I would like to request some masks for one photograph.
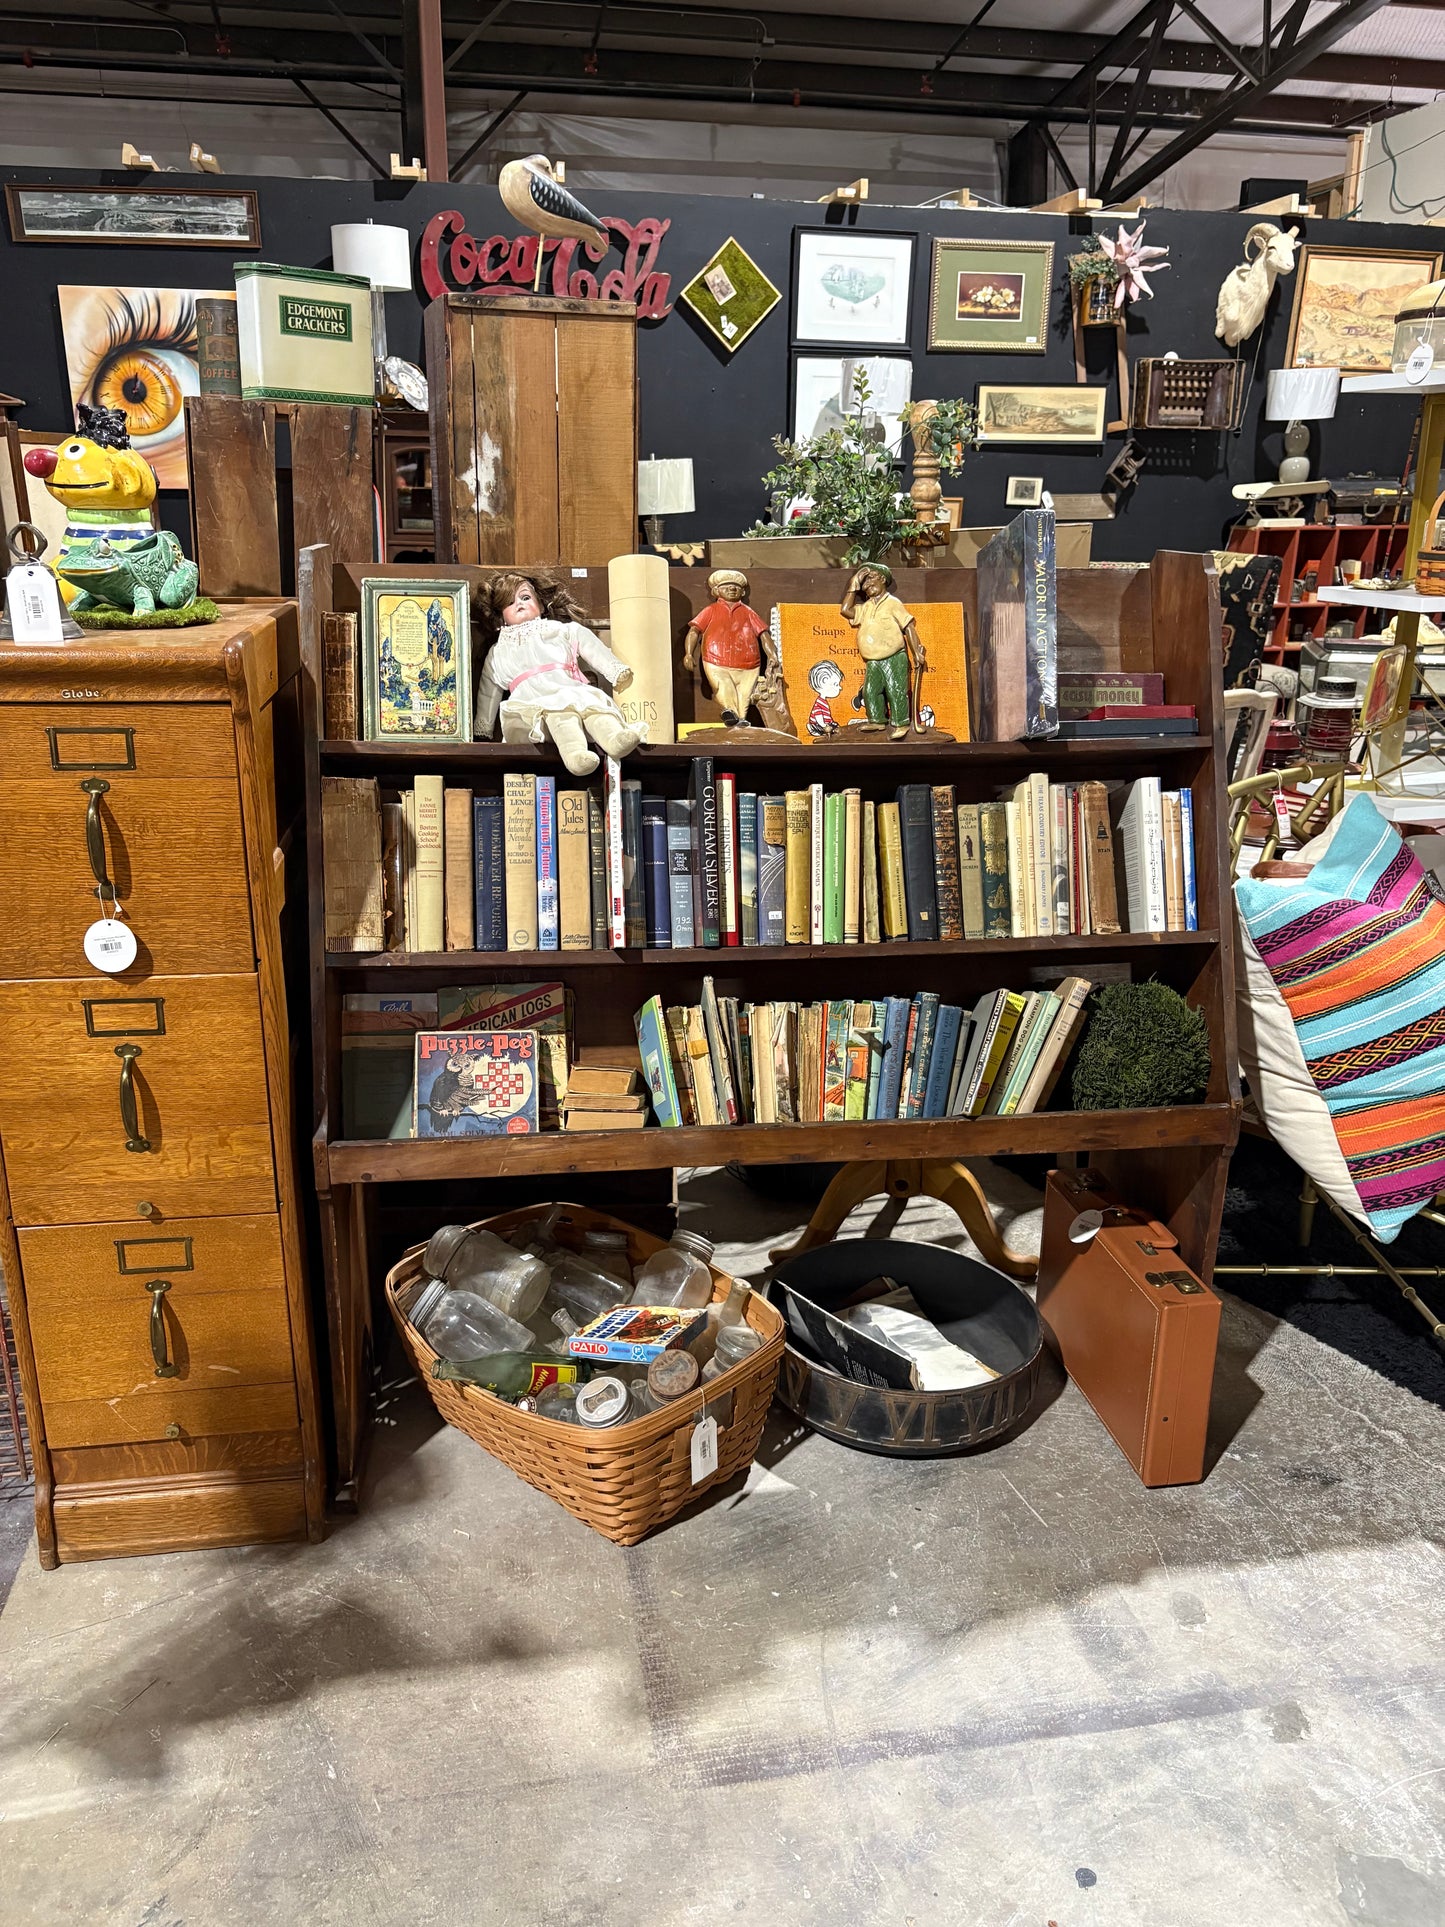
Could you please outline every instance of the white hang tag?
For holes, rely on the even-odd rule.
[[[698,1485],[718,1470],[718,1427],[716,1419],[705,1415],[694,1428],[691,1438],[691,1484]]]
[[[1272,805],[1275,815],[1278,833],[1281,840],[1289,839],[1294,831],[1288,803],[1283,792],[1276,792],[1272,800]]]
[[[103,917],[90,925],[84,935],[83,946],[86,957],[93,967],[112,974],[124,971],[134,962],[137,954],[137,940],[129,926],[115,917]]]
[[[59,596],[55,576],[38,561],[13,566],[6,577],[6,606],[14,639],[17,643],[36,644],[58,643],[64,640]]]
[[[1422,383],[1432,369],[1434,361],[1434,349],[1428,341],[1421,341],[1415,347],[1408,358],[1405,369],[1406,379],[1412,383]]]
[[[1070,1242],[1081,1245],[1091,1242],[1103,1225],[1103,1213],[1096,1208],[1089,1208],[1078,1214],[1068,1228],[1067,1235]]]

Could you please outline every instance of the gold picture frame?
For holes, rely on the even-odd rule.
[[[362,740],[392,743],[467,743],[473,738],[470,590],[465,579],[375,576],[361,579],[360,651],[362,675]]]
[[[1416,250],[1370,249],[1306,244],[1300,251],[1285,362],[1286,367],[1339,367],[1343,375],[1391,372],[1396,311],[1408,293],[1440,277],[1442,254]]]
[[[1026,354],[1045,353],[1052,291],[1054,246],[1052,241],[972,239],[940,236],[934,239],[930,278],[928,345],[929,352],[992,352]]]
[[[1108,388],[1102,385],[1078,384],[1056,384],[980,383],[977,390],[978,430],[980,445],[1010,445],[1030,443],[1089,445],[1103,441],[1108,411]]]

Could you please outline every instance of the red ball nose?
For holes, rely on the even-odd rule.
[[[52,448],[36,447],[26,452],[23,458],[24,467],[31,474],[39,478],[47,478],[55,471],[58,459]]]

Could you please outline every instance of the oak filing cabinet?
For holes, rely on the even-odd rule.
[[[292,1071],[282,944],[287,872],[301,796],[295,605],[262,602],[229,606],[217,624],[192,630],[102,633],[54,647],[0,646],[0,1253],[9,1288],[35,1461],[37,1530],[41,1563],[322,1535],[324,1467],[291,1135]],[[88,963],[82,938],[114,896],[138,946],[131,967],[111,976]]]

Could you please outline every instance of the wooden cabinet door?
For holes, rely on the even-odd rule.
[[[154,977],[136,986],[97,979],[0,985],[0,1135],[14,1221],[22,1226],[137,1219],[137,1204],[149,1200],[162,1217],[275,1211],[276,1190],[256,976]]]
[[[86,929],[101,913],[92,858],[99,858],[138,945],[137,960],[124,977],[133,981],[157,973],[252,970],[255,964],[231,711],[226,705],[208,703],[63,705],[16,703],[0,705],[0,978],[71,977],[90,970],[81,944]]]
[[[558,451],[560,557],[577,564],[603,565],[613,557],[632,552],[637,546],[636,324],[629,314],[609,314],[604,303],[600,312],[558,317],[556,420]]]

